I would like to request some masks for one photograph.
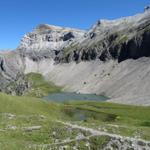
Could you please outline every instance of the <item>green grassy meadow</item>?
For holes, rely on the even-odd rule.
[[[59,87],[55,85],[55,84],[51,82],[45,81],[44,77],[40,74],[36,73],[30,73],[26,75],[27,80],[30,82],[31,86],[31,90],[29,90],[26,94],[26,96],[37,97],[42,97],[46,96],[51,93],[61,92],[62,88],[63,87]]]
[[[53,103],[48,102],[37,98],[12,96],[0,93],[0,150],[18,150],[37,149],[42,150],[42,145],[47,145],[63,141],[67,139],[74,139],[81,133],[87,136],[91,134],[90,133],[76,129],[72,129],[70,132],[70,128],[56,121],[58,120],[68,122],[75,124],[92,128],[97,130],[104,131],[121,135],[134,137],[135,136],[140,136],[139,138],[150,140],[150,126],[149,122],[150,118],[150,107],[134,106],[115,104],[111,103],[91,102],[72,102],[63,104]],[[110,138],[101,136],[103,137],[96,137],[97,143],[91,140],[95,137],[88,139],[91,143],[91,147],[96,147],[95,143],[103,145],[106,141],[104,139],[110,140],[108,139]],[[75,116],[77,111],[85,116],[85,118],[81,119]],[[86,140],[82,140],[78,142],[79,147],[84,147]],[[76,143],[71,142],[67,144],[71,147]],[[52,144],[53,149],[57,149],[61,145],[53,146]],[[39,146],[35,148],[34,146]],[[33,129],[29,128],[33,127]],[[35,128],[38,127],[38,129]]]
[[[60,149],[64,146],[66,150],[71,150],[74,146],[80,150],[87,150],[87,144],[91,150],[102,149],[105,144],[110,141],[110,136],[102,136],[92,137],[90,132],[76,128],[72,128],[60,122],[60,121],[69,123],[81,126],[86,127],[100,131],[119,135],[124,136],[132,137],[145,140],[150,141],[150,107],[124,105],[112,103],[105,102],[83,101],[82,100],[77,102],[72,100],[70,102],[62,103],[58,103],[50,102],[36,97],[42,97],[50,93],[61,92],[62,88],[56,86],[52,83],[47,83],[41,75],[32,73],[27,75],[28,80],[31,81],[31,90],[23,96],[13,96],[2,93],[0,93],[0,150],[47,150],[52,149],[56,150]],[[89,137],[81,140],[77,140],[78,135],[82,135],[85,137]]]

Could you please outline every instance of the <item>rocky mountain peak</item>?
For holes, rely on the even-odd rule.
[[[54,26],[46,24],[41,24],[35,28],[37,29],[35,30],[41,30],[39,31],[44,30],[61,30],[63,28],[56,26]]]
[[[145,7],[144,10],[145,12],[150,11],[150,5],[149,5]]]
[[[149,20],[150,12],[149,14],[150,10],[150,6],[146,6],[148,7],[145,7],[145,12],[147,13],[140,13],[133,16],[130,16],[117,19],[111,20],[104,19],[98,20],[94,26],[91,26],[93,27],[89,30],[101,29],[104,30],[109,28],[110,29],[114,27],[119,27],[124,28],[122,27],[126,28],[131,26],[133,29],[133,27],[139,25],[143,23],[143,21]],[[134,25],[132,26],[130,25]]]
[[[71,32],[86,32],[83,30],[73,28],[65,27],[57,26],[46,24],[41,24],[37,26],[34,31],[44,31],[48,30],[51,31],[49,30],[54,31],[58,31]]]
[[[56,26],[46,24],[42,24],[38,26],[33,30],[33,32],[28,33],[23,37],[19,46],[18,49],[20,49],[24,51],[42,51],[46,50],[50,51],[52,50],[56,50],[58,51],[62,49],[73,42],[83,37],[85,33],[85,31],[77,29],[67,28]]]
[[[67,62],[71,60],[76,60],[77,62],[84,61],[88,61],[92,60],[99,59],[102,61],[106,61],[112,59],[117,59],[119,63],[120,62],[130,58],[135,59],[137,59],[141,57],[149,57],[150,55],[150,51],[149,53],[150,46],[149,42],[150,38],[150,11],[145,12],[136,15],[122,18],[113,20],[108,20],[104,19],[97,21],[97,23],[90,28],[92,29],[89,30],[84,38],[73,46],[72,45],[64,51],[64,56],[66,56],[66,50],[67,52],[67,57],[63,59]]]

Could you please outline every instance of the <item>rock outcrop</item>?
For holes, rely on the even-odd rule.
[[[16,95],[23,95],[23,93],[27,90],[29,85],[28,84],[27,80],[25,80],[25,77],[23,73],[24,67],[24,65],[21,58],[19,54],[14,51],[8,51],[6,52],[1,52],[0,55],[0,85],[0,90],[1,92],[5,92],[9,94]]]
[[[21,54],[29,57],[35,61],[38,61],[39,59],[48,58],[54,57],[56,55],[64,48],[68,46],[72,43],[78,40],[84,36],[85,32],[85,31],[75,29],[59,27],[58,26],[54,26],[43,24],[44,25],[39,25],[33,32],[29,33],[26,34],[21,41],[20,46],[19,44],[18,50]]]
[[[72,60],[79,62],[84,61],[88,61],[98,59],[102,61],[106,61],[111,59],[118,60],[118,62],[121,62],[128,59],[137,59],[141,57],[149,57],[150,55],[150,43],[149,45],[150,37],[150,12],[148,8],[148,6],[143,14],[139,14],[135,16],[131,17],[124,18],[116,20],[101,20],[99,21],[89,30],[84,39],[81,41],[76,42],[71,45],[63,50],[61,55],[60,56],[60,61],[66,62],[70,62]]]

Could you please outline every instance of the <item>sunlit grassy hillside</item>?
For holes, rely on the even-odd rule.
[[[57,86],[53,83],[51,82],[45,81],[44,77],[40,74],[36,73],[30,73],[26,75],[27,80],[30,82],[31,89],[28,91],[26,95],[28,96],[37,97],[43,97],[51,93],[60,92],[61,92],[62,88]]]
[[[90,135],[90,133],[76,129],[72,129],[70,132],[70,128],[57,121],[70,122],[73,124],[77,124],[85,127],[89,127],[100,131],[104,129],[107,132],[120,135],[133,137],[138,136],[143,139],[150,140],[150,121],[150,107],[131,106],[107,103],[95,102],[72,102],[64,104],[60,104],[50,103],[36,98],[26,97],[20,97],[12,96],[0,93],[0,150],[22,150],[35,149],[34,146],[39,150],[43,149],[39,146],[50,145],[50,147],[44,149],[48,149],[52,146],[55,149],[57,149],[64,144],[60,142],[64,141],[67,139],[76,139],[77,135],[82,133],[86,136]],[[97,139],[90,138],[88,141],[93,149],[98,146],[102,146],[110,138],[104,137],[97,137]],[[78,142],[78,147],[84,149],[88,148],[84,145],[85,140]],[[72,142],[66,144],[68,145],[68,149],[77,144]],[[53,143],[60,143],[56,145]],[[95,139],[97,141],[95,144]]]

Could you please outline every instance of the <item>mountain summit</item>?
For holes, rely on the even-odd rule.
[[[23,38],[20,44],[19,49],[23,49],[28,51],[29,50],[41,51],[46,50],[60,50],[65,47],[69,45],[74,41],[78,40],[78,39],[82,38],[85,33],[85,31],[80,30],[76,29],[60,27],[59,26],[55,26],[44,24],[43,24],[36,27],[33,32],[29,33],[26,34]]]

